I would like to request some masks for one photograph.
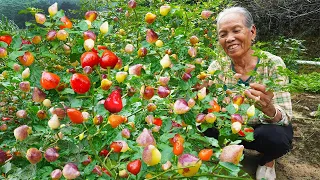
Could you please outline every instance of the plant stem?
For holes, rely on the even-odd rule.
[[[219,163],[216,164],[216,165],[212,170],[213,173],[219,166]]]
[[[95,104],[94,93],[92,89],[91,93],[92,91],[92,97],[91,95],[92,101],[92,114],[94,118],[95,116]]]
[[[96,150],[95,149],[92,144],[92,140],[93,139],[89,138],[88,139],[89,146],[91,150],[94,154],[95,158],[97,159],[104,168],[107,168],[105,169],[113,175],[111,176],[115,176],[113,174],[104,163],[98,155]]]
[[[110,154],[113,152],[113,149],[111,149],[106,156],[103,161],[103,164],[105,164],[105,162]],[[111,167],[111,169],[112,169],[112,168]]]
[[[251,180],[251,178],[246,178],[236,177],[223,175],[217,174],[211,173],[213,174],[207,173],[203,174],[197,174],[191,177],[216,177],[224,179],[228,179],[241,180]],[[174,179],[184,179],[187,177],[179,176],[181,177],[177,177]]]
[[[108,125],[108,123],[106,123],[92,136],[96,136],[96,135],[100,134],[100,133],[104,127]]]
[[[143,110],[142,108],[138,110],[126,117],[128,118]]]
[[[1,84],[3,87],[14,95],[22,102],[23,101],[20,97],[20,96],[16,94],[16,93],[5,86]]]
[[[111,79],[110,78],[110,67],[107,67],[107,78]]]
[[[83,99],[92,98],[92,96],[78,96],[75,98],[79,99]],[[63,96],[62,95],[62,97],[63,97]]]
[[[139,45],[139,32],[141,31],[137,31],[137,38],[136,36],[137,40],[136,46],[138,49]],[[136,22],[140,22],[138,20],[137,14],[134,8],[133,10],[135,17]],[[138,29],[139,25],[138,23],[137,27]]]
[[[176,168],[170,169],[158,174],[158,175],[155,176],[149,179],[155,179],[157,177],[161,176],[166,173],[168,172],[175,171],[181,169],[192,167],[196,166],[194,165],[190,166],[188,166],[180,168]]]
[[[185,36],[188,29],[189,23],[189,21],[186,10],[185,12],[186,19],[186,23],[185,34],[184,32]]]

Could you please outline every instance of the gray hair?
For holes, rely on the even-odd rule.
[[[217,19],[217,27],[220,22],[221,18],[228,14],[232,13],[236,13],[241,14],[245,17],[245,21],[244,23],[246,27],[251,28],[254,24],[252,16],[250,12],[245,8],[239,6],[235,7],[232,7],[224,9],[223,11],[218,14]]]

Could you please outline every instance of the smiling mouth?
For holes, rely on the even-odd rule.
[[[233,50],[237,48],[239,46],[236,44],[234,45],[232,45],[228,47],[228,50]]]

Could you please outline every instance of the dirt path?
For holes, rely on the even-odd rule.
[[[293,109],[294,113],[293,125],[294,129],[294,133],[293,150],[282,158],[278,159],[276,171],[277,171],[277,176],[279,180],[320,180],[320,120],[310,116],[310,113],[317,110],[318,106],[320,103],[320,94],[308,94],[304,93],[292,96]]]

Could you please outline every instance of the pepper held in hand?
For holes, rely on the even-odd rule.
[[[105,109],[109,111],[111,113],[117,113],[121,111],[123,106],[122,103],[121,94],[120,90],[116,90],[112,91],[108,98],[105,101],[104,105]]]

